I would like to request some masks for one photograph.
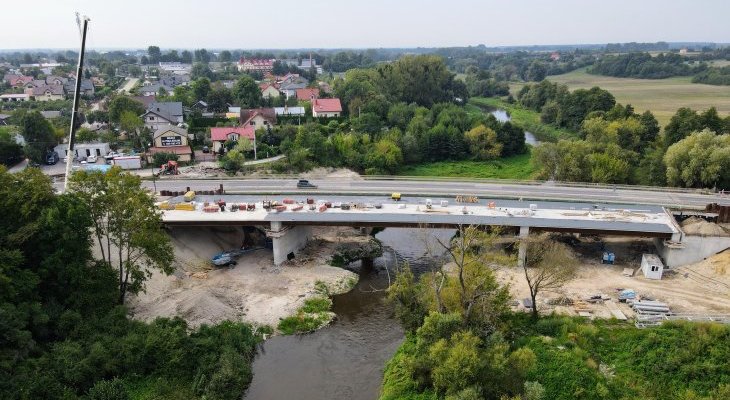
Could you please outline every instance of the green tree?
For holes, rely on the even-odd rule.
[[[222,50],[219,56],[219,60],[222,62],[230,62],[232,61],[232,57],[231,52],[227,50]]]
[[[254,79],[247,75],[244,75],[236,82],[232,91],[233,96],[238,105],[244,108],[253,108],[260,107],[263,103],[263,99],[261,91],[259,87],[254,80]]]
[[[79,128],[76,133],[76,140],[81,143],[86,143],[95,141],[98,137],[98,135],[96,132],[86,128]]]
[[[137,293],[144,288],[144,283],[155,269],[167,274],[172,272],[173,253],[169,238],[162,228],[161,215],[154,205],[154,200],[147,191],[140,186],[140,177],[124,172],[118,168],[113,168],[105,173],[97,172],[77,171],[71,178],[70,187],[88,207],[93,222],[92,227],[104,263],[114,267],[118,274],[119,303],[123,304],[127,293]]]
[[[545,234],[537,237],[525,239],[527,247],[527,255],[522,267],[530,293],[532,304],[532,315],[536,320],[539,314],[537,298],[540,293],[556,290],[575,277],[577,262],[571,250],[566,245],[550,239]]]
[[[111,122],[119,123],[122,115],[125,112],[130,112],[137,116],[142,115],[145,111],[144,105],[141,102],[137,101],[130,97],[126,96],[117,96],[110,101],[109,106],[109,118]]]
[[[668,148],[664,157],[666,168],[667,183],[673,186],[730,188],[730,135],[716,135],[707,128],[701,132],[696,132],[675,143]]]
[[[31,111],[22,116],[21,127],[21,133],[24,138],[26,144],[24,150],[26,157],[35,162],[42,163],[47,152],[57,144],[54,129],[51,123],[47,120],[37,111]]]
[[[22,148],[15,140],[15,133],[6,127],[0,127],[0,164],[8,166],[14,165],[16,163],[21,160],[23,152],[22,153]]]
[[[403,157],[401,149],[391,140],[383,138],[374,144],[372,150],[368,153],[367,158],[368,171],[376,173],[379,172],[384,172],[390,174],[394,174],[401,165],[403,161]]]
[[[149,58],[149,60],[151,64],[157,64],[160,62],[161,56],[161,51],[159,47],[157,46],[149,46],[147,50],[147,54]]]
[[[482,125],[480,125],[464,133],[465,139],[469,147],[470,152],[475,159],[480,160],[490,160],[498,158],[501,154],[503,145],[497,141],[497,133],[493,130]]]
[[[213,79],[214,75],[207,63],[197,62],[192,65],[191,71],[191,78],[194,79],[204,78]]]

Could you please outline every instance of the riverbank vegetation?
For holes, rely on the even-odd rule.
[[[564,128],[560,128],[541,122],[539,112],[524,107],[514,102],[510,102],[496,97],[487,98],[475,97],[469,99],[469,105],[477,106],[483,111],[493,109],[502,109],[508,112],[513,124],[523,129],[532,133],[539,141],[546,142],[555,142],[560,139],[566,139],[573,138],[577,136],[576,132]]]
[[[495,280],[493,268],[514,268],[515,259],[494,244],[495,233],[471,227],[461,228],[450,243],[440,243],[450,256],[451,263],[417,279],[406,265],[401,268],[388,291],[388,299],[394,303],[397,315],[407,333],[406,340],[386,366],[380,399],[503,399],[507,400],[588,399],[625,399],[636,398],[717,400],[726,398],[730,391],[730,326],[706,323],[668,323],[656,328],[640,330],[629,324],[613,321],[589,321],[569,317],[528,315],[509,311],[509,288]],[[528,263],[527,269],[545,267]],[[549,237],[542,243],[553,243]]]
[[[120,304],[120,272],[112,262],[92,256],[93,213],[83,196],[72,193],[56,195],[47,176],[32,168],[12,175],[0,166],[0,211],[4,217],[0,232],[0,399],[88,399],[177,398],[238,399],[252,378],[251,364],[258,344],[269,330],[255,330],[247,324],[228,322],[191,330],[182,319],[158,319],[149,324],[130,319],[126,308]],[[135,278],[127,281],[127,290],[139,289],[148,270],[134,259],[125,259],[125,267]],[[113,228],[129,234],[134,245],[143,245],[123,221],[116,221]],[[155,218],[148,215],[147,233],[153,228]],[[137,199],[136,206],[129,208],[149,206],[147,202]],[[165,257],[164,244],[161,256]]]

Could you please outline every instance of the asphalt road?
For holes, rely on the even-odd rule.
[[[481,198],[495,198],[572,201],[604,203],[643,204],[659,205],[671,207],[684,207],[703,208],[710,203],[730,205],[730,196],[726,195],[617,188],[560,186],[555,184],[513,184],[449,181],[396,180],[359,180],[329,178],[325,179],[312,179],[311,182],[318,185],[317,189],[297,189],[295,179],[232,179],[220,180],[170,179],[153,181],[144,181],[143,185],[151,189],[181,191],[189,187],[193,190],[214,190],[222,183],[227,193],[260,194],[284,194],[291,193],[384,195],[399,191],[406,200],[410,196],[427,196],[453,198],[457,195],[477,196]]]

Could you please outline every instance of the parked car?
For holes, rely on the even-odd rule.
[[[97,162],[97,156],[95,155],[91,155],[86,158],[87,163],[92,164]]]
[[[210,153],[210,150],[208,146],[203,146],[202,148],[202,152],[205,153]]]
[[[49,165],[54,165],[59,161],[59,157],[58,152],[54,151],[50,152],[48,152],[46,156],[46,164]]]
[[[300,179],[297,183],[297,188],[309,188],[313,189],[318,187],[317,186],[309,182],[308,180]]]

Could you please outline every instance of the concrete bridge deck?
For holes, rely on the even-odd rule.
[[[318,204],[328,201],[334,203],[357,203],[369,207],[346,210],[330,208],[323,212],[309,210],[306,204],[301,211],[292,211],[292,205],[285,212],[264,211],[261,201],[265,199],[282,201],[285,196],[218,195],[214,196],[196,196],[196,211],[163,211],[163,221],[170,226],[222,226],[267,225],[273,223],[284,226],[379,226],[386,227],[421,226],[450,227],[469,224],[516,227],[537,230],[641,236],[675,240],[680,240],[681,232],[671,216],[661,206],[583,203],[577,202],[547,202],[480,199],[479,203],[454,203],[452,199],[433,198],[433,209],[426,210],[425,199],[421,198],[403,202],[395,202],[384,197],[372,196],[333,196],[316,199]],[[206,201],[212,203],[221,199],[229,204],[225,212],[206,213],[202,211],[202,203]],[[256,203],[256,211],[244,211],[230,212],[231,203]],[[306,196],[289,196],[294,200],[303,204]],[[182,198],[172,198],[171,203],[182,202]],[[441,200],[449,201],[448,206],[441,207]],[[491,200],[495,203],[493,209],[486,206]],[[373,208],[376,204],[382,205],[381,209]],[[537,209],[531,210],[529,205],[535,205]]]

